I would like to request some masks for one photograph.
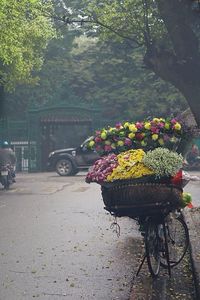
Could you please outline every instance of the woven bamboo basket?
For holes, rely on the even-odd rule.
[[[102,185],[101,188],[103,201],[105,205],[105,209],[117,216],[122,216],[137,217],[147,215],[153,215],[162,212],[169,212],[181,207],[181,199],[182,189],[168,184],[152,183],[140,183],[138,184],[134,183],[128,182],[121,184],[119,183],[111,185]]]

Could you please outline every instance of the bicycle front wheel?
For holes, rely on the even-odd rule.
[[[159,252],[160,246],[160,242],[158,234],[158,227],[159,225],[154,223],[149,220],[150,221],[146,224],[147,226],[145,232],[145,247],[148,266],[150,272],[152,276],[153,277],[157,277],[159,273],[160,269],[160,257]]]
[[[169,255],[169,261],[170,267],[173,267],[179,264],[183,258],[188,248],[189,244],[189,235],[187,226],[185,222],[181,216],[176,217],[172,215],[168,215],[165,221],[166,233]],[[165,257],[161,255],[161,260],[160,262],[162,267],[167,268],[168,268],[168,265]]]

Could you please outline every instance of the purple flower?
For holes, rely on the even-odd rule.
[[[163,138],[165,142],[169,141],[170,138],[169,135],[165,134],[163,137]]]
[[[122,125],[120,122],[115,125],[116,129],[120,129]]]
[[[124,143],[125,145],[130,146],[132,143],[131,139],[127,138],[125,138]]]

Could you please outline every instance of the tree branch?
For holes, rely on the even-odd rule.
[[[148,5],[147,0],[143,0],[143,4],[144,16],[144,23],[145,29],[144,34],[144,38],[147,48],[152,42],[150,31],[148,17]]]

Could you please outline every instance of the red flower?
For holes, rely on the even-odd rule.
[[[137,140],[142,140],[144,138],[144,134],[142,133],[136,133],[135,136]]]
[[[95,141],[96,143],[101,142],[102,142],[102,139],[101,138],[97,136],[96,138],[95,136]]]

